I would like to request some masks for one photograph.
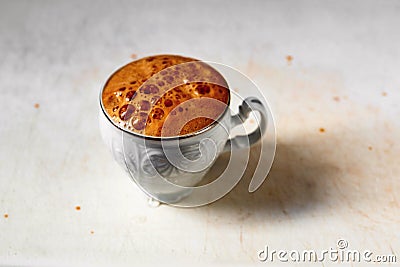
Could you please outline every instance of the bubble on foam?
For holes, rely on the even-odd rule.
[[[126,97],[126,101],[132,101],[134,98],[136,94],[136,92],[134,91],[129,91],[128,93],[127,91]]]
[[[169,99],[167,99],[164,101],[164,105],[167,107],[171,107],[173,105],[173,101]]]
[[[140,103],[140,110],[146,111],[150,110],[151,105],[149,101],[145,100],[142,100]]]
[[[164,113],[165,113],[163,109],[159,108],[155,108],[153,113],[152,118],[155,119],[159,120],[163,118],[164,117]]]

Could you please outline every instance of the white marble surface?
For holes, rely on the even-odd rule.
[[[346,238],[351,249],[368,249],[377,254],[396,254],[400,263],[400,144],[400,104],[400,1],[250,1],[200,1],[86,2],[2,1],[0,5],[0,194],[0,265],[30,265],[137,266],[155,263],[170,265],[178,262],[233,264],[260,264],[256,253],[267,245],[273,249],[321,250],[334,247],[338,238]],[[97,123],[98,96],[101,85],[113,70],[130,61],[131,54],[142,56],[160,53],[176,53],[219,62],[238,68],[257,82],[269,100],[276,117],[278,140],[276,160],[268,179],[255,194],[246,193],[248,178],[222,200],[203,208],[179,209],[166,206],[151,209],[130,180],[114,162],[100,139]],[[290,65],[286,59],[289,54],[294,58]]]

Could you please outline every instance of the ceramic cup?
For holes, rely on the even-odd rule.
[[[230,150],[248,147],[260,140],[267,126],[267,112],[261,101],[253,96],[244,99],[237,114],[232,114],[229,106],[231,94],[223,112],[213,123],[198,131],[184,136],[166,137],[159,137],[142,135],[126,129],[114,123],[105,110],[102,100],[103,87],[100,94],[100,101],[99,124],[102,138],[116,161],[130,176],[143,192],[152,198],[165,203],[175,203],[191,194],[193,189],[202,179],[220,154]],[[252,111],[260,113],[258,128],[248,135],[242,135],[229,139],[229,134],[234,127],[242,125]]]

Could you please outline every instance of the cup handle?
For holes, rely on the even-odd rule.
[[[231,129],[243,123],[249,116],[250,112],[254,111],[258,111],[260,114],[260,120],[257,129],[251,133],[247,135],[239,135],[227,141],[224,148],[224,151],[228,151],[233,150],[249,147],[258,142],[262,137],[266,130],[268,121],[267,120],[267,112],[264,106],[260,100],[254,97],[247,97],[242,103],[239,107],[239,112],[231,117]]]

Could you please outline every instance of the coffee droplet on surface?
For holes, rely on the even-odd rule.
[[[80,206],[76,206],[75,208],[77,211],[81,210],[81,207]]]
[[[287,64],[290,65],[291,65],[293,60],[293,56],[289,55],[287,55],[286,58]]]
[[[4,215],[4,219],[5,217],[7,219],[9,216],[6,212]]]
[[[117,70],[109,79],[102,93],[102,100],[106,113],[112,120],[114,124],[136,133],[151,136],[161,136],[165,121],[170,114],[176,119],[171,122],[181,123],[185,118],[187,122],[181,129],[179,135],[189,134],[200,130],[214,122],[224,111],[229,103],[230,92],[227,83],[220,73],[205,63],[192,58],[173,55],[158,55],[140,59],[132,62]],[[212,101],[208,105],[185,104],[188,100],[207,98],[218,100],[223,103],[225,108],[221,108],[220,105],[214,105]],[[204,118],[199,116],[204,113],[213,114],[212,118]],[[190,115],[195,116],[187,120]],[[197,119],[196,114],[200,114]]]
[[[40,104],[39,103],[35,103],[34,106],[37,110],[40,106]]]

